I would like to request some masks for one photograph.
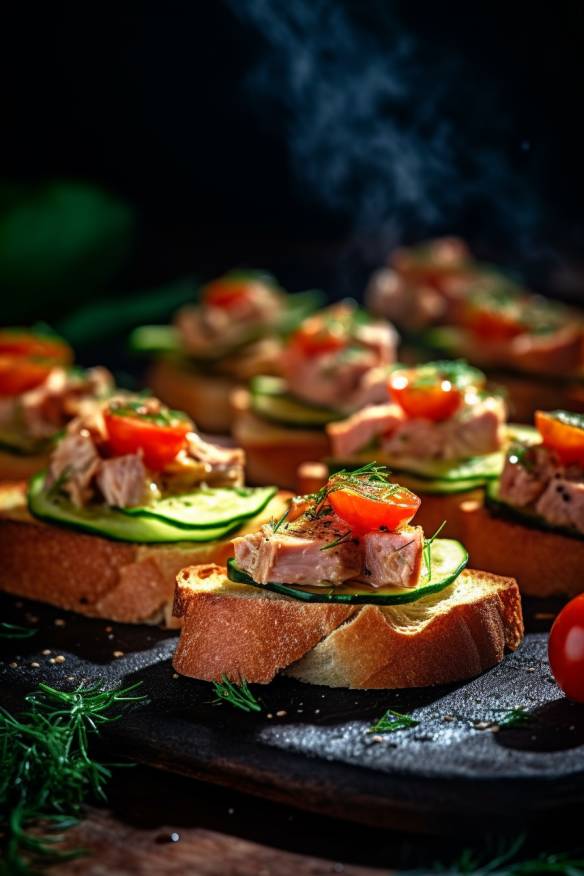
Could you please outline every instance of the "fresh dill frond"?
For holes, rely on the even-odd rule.
[[[499,719],[497,719],[497,724],[503,728],[510,728],[520,726],[525,724],[532,720],[532,716],[530,714],[523,706],[519,706],[512,709],[507,712]]]
[[[214,703],[226,702],[239,709],[246,712],[262,712],[262,707],[249,688],[246,680],[242,678],[239,684],[231,681],[223,674],[220,681],[214,681],[213,685],[216,696]]]
[[[417,726],[420,723],[409,715],[400,713],[389,708],[380,719],[368,728],[367,732],[376,734],[385,733],[391,733],[400,730],[410,728]]]
[[[90,736],[99,733],[101,727],[119,718],[121,713],[111,714],[112,707],[138,702],[145,697],[132,695],[139,683],[124,689],[110,690],[81,686],[70,692],[60,691],[44,684],[25,697],[27,709],[15,715],[0,707],[0,841],[4,852],[0,866],[0,873],[32,874],[41,865],[78,856],[82,850],[66,852],[59,848],[62,838],[60,833],[73,825],[82,813],[84,804],[89,797],[105,800],[105,786],[111,774],[109,766],[93,759],[89,750]]]
[[[430,581],[432,576],[431,566],[432,560],[431,552],[433,543],[445,527],[447,522],[445,519],[431,537],[424,539],[423,552],[423,556],[428,575],[428,581]]]
[[[22,639],[29,638],[37,634],[38,630],[33,628],[24,627],[19,625],[13,624],[6,622],[0,622],[0,638],[7,639]]]
[[[290,512],[290,505],[281,516],[275,523],[273,521],[271,524],[273,532],[276,533],[282,525],[288,516]]]
[[[345,543],[351,539],[353,530],[349,529],[337,537],[337,538],[321,547],[320,546],[320,551],[322,551],[330,549]]]
[[[449,865],[435,863],[430,872],[445,874],[472,874],[476,876],[536,876],[543,874],[562,874],[562,876],[576,876],[584,871],[584,860],[580,851],[552,853],[543,852],[533,857],[520,857],[520,852],[524,848],[527,838],[525,833],[511,839],[488,839],[482,849],[465,848],[454,862]]]

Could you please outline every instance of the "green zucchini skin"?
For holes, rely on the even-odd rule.
[[[236,518],[218,527],[180,527],[151,516],[133,516],[125,514],[121,511],[103,506],[87,509],[76,509],[65,498],[48,496],[43,487],[46,473],[42,472],[33,477],[29,483],[27,501],[30,513],[36,518],[45,522],[81,531],[116,541],[144,544],[175,544],[181,542],[203,543],[223,539],[237,530],[248,518]]]
[[[322,588],[305,589],[299,586],[276,582],[270,582],[264,585],[259,584],[237,566],[236,561],[232,558],[227,561],[227,576],[231,581],[269,590],[294,599],[310,603],[396,605],[410,603],[439,592],[452,584],[468,564],[468,553],[459,542],[449,539],[436,539],[432,545],[432,564],[433,574],[427,582],[410,589],[396,589],[374,590],[363,586],[345,587],[344,592],[340,590],[327,592]]]
[[[500,480],[494,480],[487,485],[485,499],[486,506],[493,515],[502,517],[530,528],[550,532],[584,542],[584,535],[574,529],[551,524],[532,511],[517,508],[508,504],[501,499],[499,493]]]

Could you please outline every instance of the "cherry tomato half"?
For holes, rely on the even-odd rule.
[[[226,275],[213,281],[205,286],[202,293],[203,300],[207,305],[228,310],[236,308],[242,303],[253,296],[255,289],[264,286],[256,280],[245,278],[239,275]]]
[[[541,436],[544,445],[555,451],[560,460],[566,464],[577,463],[584,465],[584,418],[579,415],[561,411],[545,412],[536,410],[535,417],[535,424]]]
[[[329,497],[329,501],[335,512],[357,533],[364,533],[383,528],[392,531],[408,523],[413,518],[421,503],[420,498],[407,489],[395,484],[368,484],[362,489],[349,486],[331,490]]]
[[[159,414],[140,411],[138,405],[132,408],[121,405],[107,409],[104,416],[109,446],[114,455],[124,455],[142,451],[145,465],[153,471],[160,471],[172,462],[178,453],[184,447],[187,433],[193,429],[192,423],[188,418],[169,412]]]
[[[424,418],[435,422],[447,419],[457,411],[461,404],[463,396],[459,388],[450,380],[443,377],[438,371],[422,375],[414,369],[409,371],[395,371],[390,377],[389,384],[390,394],[400,406],[407,416],[413,418]]]
[[[31,359],[21,356],[0,354],[0,397],[14,397],[33,389],[43,383],[52,369],[59,364],[52,360],[39,360]]]
[[[55,364],[70,364],[73,360],[73,352],[67,343],[57,336],[43,335],[18,329],[5,329],[0,331],[0,355],[19,356],[31,358],[40,358],[53,360]]]
[[[548,653],[551,669],[556,681],[567,697],[578,702],[584,702],[584,594],[570,601],[558,614],[551,629],[548,646]]]

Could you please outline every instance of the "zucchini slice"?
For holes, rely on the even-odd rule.
[[[443,590],[455,581],[468,563],[468,554],[464,547],[457,541],[449,539],[436,539],[431,545],[431,575],[425,574],[416,588],[382,588],[375,590],[363,584],[348,584],[334,588],[302,586],[273,582],[262,585],[254,581],[249,575],[239,568],[233,558],[229,559],[227,567],[227,576],[232,581],[270,590],[284,596],[307,602],[322,603],[395,605],[413,602]]]
[[[49,495],[44,489],[45,471],[32,478],[29,484],[27,499],[30,513],[35,517],[43,521],[76,529],[113,540],[145,544],[156,543],[209,542],[224,538],[239,528],[243,520],[233,519],[228,523],[217,527],[197,528],[188,528],[180,527],[156,518],[147,516],[130,516],[104,505],[81,509],[76,509],[65,497]]]
[[[489,510],[495,515],[505,517],[517,523],[536,529],[552,532],[583,541],[584,535],[572,527],[554,525],[548,522],[537,514],[533,510],[517,508],[507,503],[500,497],[499,488],[499,479],[488,483],[486,489],[486,504]]]
[[[328,408],[310,405],[292,396],[285,391],[285,383],[281,378],[265,376],[259,376],[252,379],[250,385],[252,410],[259,416],[276,423],[282,424],[290,428],[308,428],[321,429],[328,423],[341,419],[346,415]]]
[[[154,518],[179,528],[217,529],[231,525],[235,521],[241,522],[259,514],[266,507],[277,491],[276,487],[253,488],[249,487],[219,487],[217,488],[202,488],[188,494],[172,496],[158,501],[152,505],[118,509],[122,514],[132,517]]]
[[[129,339],[129,347],[132,352],[143,354],[180,353],[181,347],[179,334],[176,328],[170,325],[144,325],[134,329],[131,333]]]

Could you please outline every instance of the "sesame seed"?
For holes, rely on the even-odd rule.
[[[280,710],[276,712],[276,716],[279,717],[283,717],[287,715],[287,712],[284,710]]]
[[[123,657],[125,652],[117,650],[113,652],[113,656],[114,658],[118,658]]]
[[[58,655],[54,658],[54,662],[57,664],[61,664],[64,663],[66,658],[65,657],[64,655]]]
[[[17,662],[13,661],[9,663],[9,667],[13,669],[19,668]]]
[[[42,653],[44,656],[48,656],[51,654],[51,650],[49,649],[44,649],[42,652]]]
[[[177,673],[173,673],[172,677],[173,679],[177,679],[179,678],[179,674]]]
[[[58,618],[54,620],[54,625],[59,627],[63,627],[66,625],[66,621],[64,619]]]
[[[30,666],[33,668],[39,668],[40,666],[40,664],[38,662],[34,661],[30,663]]]

